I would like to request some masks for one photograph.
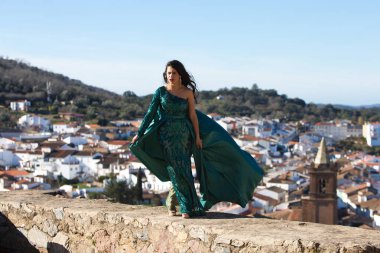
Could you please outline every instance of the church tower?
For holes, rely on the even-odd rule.
[[[337,224],[337,196],[336,192],[337,184],[337,165],[330,162],[326,145],[324,138],[323,137],[314,163],[311,164],[311,168],[309,169],[310,183],[309,196],[302,198],[302,217],[303,221],[326,224]]]

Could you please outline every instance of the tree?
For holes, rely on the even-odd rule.
[[[107,184],[105,190],[104,194],[113,201],[116,202],[128,204],[136,204],[137,200],[136,187],[131,186],[131,185],[126,183],[126,181],[120,181],[118,182],[114,176],[109,179]]]
[[[137,95],[132,91],[125,91],[123,94],[124,97],[137,97]]]
[[[109,124],[109,120],[105,118],[100,118],[97,123],[98,125],[103,126],[107,126]]]
[[[143,169],[139,168],[137,176],[136,192],[137,196],[137,200],[140,202],[144,201],[143,200],[143,196],[142,181],[142,174],[143,176],[142,170]]]

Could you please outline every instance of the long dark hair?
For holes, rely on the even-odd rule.
[[[193,76],[189,74],[186,70],[184,66],[180,61],[176,60],[172,60],[167,63],[164,71],[163,76],[165,83],[169,82],[167,80],[166,71],[169,66],[173,68],[177,71],[181,78],[182,85],[186,87],[191,89],[193,93],[195,100],[197,101],[198,92],[196,83],[195,82]]]

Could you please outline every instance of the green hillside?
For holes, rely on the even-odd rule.
[[[30,112],[47,115],[55,115],[60,112],[71,112],[84,114],[84,120],[107,124],[108,120],[121,119],[130,119],[143,116],[150,102],[151,95],[139,97],[135,95],[133,91],[126,91],[121,95],[99,88],[87,85],[78,80],[71,79],[63,75],[39,69],[26,63],[10,59],[0,58],[0,121],[3,126],[13,127],[15,120],[21,115],[9,111],[9,102],[15,100],[27,99],[33,103]],[[198,108],[206,113],[215,112],[225,116],[243,116],[277,118],[287,121],[301,120],[302,119],[313,122],[338,118],[349,119],[360,123],[366,120],[373,121],[380,121],[380,108],[338,108],[331,105],[319,105],[308,103],[298,98],[289,98],[283,94],[278,94],[276,90],[271,89],[267,90],[261,89],[254,83],[251,88],[243,88],[237,87],[220,89],[215,91],[199,91]],[[47,83],[50,83],[50,88],[47,88]]]

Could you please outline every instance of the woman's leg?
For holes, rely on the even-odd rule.
[[[175,192],[173,186],[171,186],[169,190],[168,195],[166,201],[166,205],[171,215],[175,215],[176,211],[176,205],[178,205],[178,203]]]
[[[191,170],[191,134],[187,127],[186,123],[181,126],[175,126],[176,122],[173,124],[168,124],[160,128],[160,139],[164,152],[166,160],[169,165],[167,168],[180,208],[180,212],[189,214],[190,216],[203,214],[204,212],[195,190],[194,181]]]

